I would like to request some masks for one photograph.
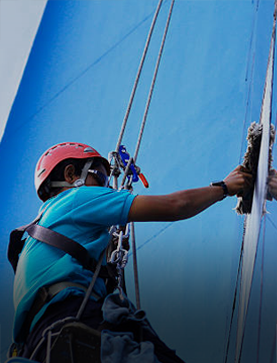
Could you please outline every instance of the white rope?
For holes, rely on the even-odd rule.
[[[115,152],[110,153],[111,155],[111,159],[110,164],[114,158],[115,164],[111,174],[110,179],[113,175],[113,185],[114,189],[118,189],[118,178],[119,174],[114,174],[115,170],[119,169],[120,165],[119,166],[118,155],[119,149],[122,142],[123,137],[126,127],[129,116],[133,103],[135,95],[139,81],[148,50],[152,36],[158,16],[163,2],[163,0],[159,0],[153,19],[151,25],[147,38],[144,49],[139,66],[136,77],[127,108],[122,124],[120,132],[116,146]],[[124,185],[125,180],[130,167],[132,162],[132,158],[131,157],[125,170],[124,180],[120,188]],[[135,280],[135,285],[137,286],[137,280]]]
[[[117,181],[119,174],[117,169],[119,168],[118,152],[122,141],[133,102],[145,59],[156,22],[163,0],[160,0],[159,2],[154,16],[152,22],[147,39],[142,57],[134,84],[130,98],[117,143],[115,152],[111,153],[111,162],[113,158],[115,164],[111,176],[113,176],[113,184],[114,188],[118,189],[118,181]],[[134,166],[138,155],[149,109],[156,80],[162,55],[169,26],[175,1],[176,0],[172,0],[163,36],[161,43],[150,88],[146,105],[135,150],[134,158],[130,157],[124,171],[124,174],[121,183],[120,189],[123,189],[128,174],[132,163]],[[135,237],[134,224],[131,222],[132,245],[133,255],[133,262],[135,286],[136,300],[137,308],[140,309],[140,302],[138,278],[138,273],[136,252]],[[128,189],[132,189],[132,175],[128,184]]]
[[[161,59],[168,30],[172,14],[173,8],[175,1],[176,0],[172,0],[171,5],[168,16],[161,44],[157,60],[153,77],[150,89],[146,106],[142,122],[136,147],[133,158],[135,163],[137,159],[138,154],[141,142],[143,133],[145,126],[148,113],[152,97],[153,92],[155,85],[158,72]]]
[[[155,85],[161,59],[171,18],[174,4],[176,0],[172,0],[163,36],[158,55],[153,76],[144,113],[137,142],[135,150],[134,157],[130,158],[125,169],[123,177],[121,183],[121,188],[123,188],[127,176],[132,162],[135,166],[135,164],[138,154],[140,147],[143,134],[152,97]],[[136,253],[135,232],[134,225],[135,224],[131,223],[132,248],[133,254],[133,270],[134,274],[135,290],[137,310],[141,308],[138,275],[137,257]],[[122,128],[117,145],[116,150],[118,152],[122,139],[123,135],[126,125],[134,95],[137,86],[138,80],[138,76],[131,96],[131,101],[129,104],[126,116],[125,117]],[[132,177],[129,184],[129,188],[132,183]],[[147,47],[148,49],[149,42],[147,42]],[[152,26],[150,32],[152,35]],[[143,62],[145,57],[143,55]],[[156,20],[156,16],[154,19]]]
[[[116,147],[116,151],[117,153],[122,142],[122,140],[127,123],[131,109],[136,91],[140,77],[144,63],[150,43],[153,32],[159,12],[162,4],[163,0],[160,0],[159,2],[153,18],[152,22],[148,35],[143,53],[138,70],[134,84],[129,101],[124,119],[122,124],[121,129],[117,143]]]
[[[164,32],[159,51],[152,80],[147,100],[146,106],[141,124],[140,130],[133,158],[132,159],[130,158],[128,163],[125,169],[123,177],[121,183],[121,188],[123,187],[130,168],[131,164],[136,162],[141,143],[143,134],[150,106],[155,85],[161,59],[163,52],[164,47],[169,26],[172,15],[173,7],[175,3],[175,0],[172,0],[167,19]]]

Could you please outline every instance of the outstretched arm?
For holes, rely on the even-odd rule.
[[[271,170],[268,183],[269,191],[269,192],[273,198],[275,198],[277,201],[277,172],[274,168],[273,170]]]
[[[129,213],[129,221],[175,221],[189,218],[194,216],[222,199],[224,193],[222,187],[218,186],[209,187],[200,188],[180,191],[168,195],[150,196],[137,196],[134,200]],[[229,174],[224,180],[230,196],[241,193],[249,188],[252,182],[252,176],[248,173],[245,172],[243,166],[239,166]]]

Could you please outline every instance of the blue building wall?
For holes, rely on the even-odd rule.
[[[1,177],[0,182],[2,212],[0,222],[1,284],[2,298],[0,302],[1,320],[1,362],[10,341],[13,310],[12,303],[12,289],[13,273],[6,260],[6,250],[10,231],[34,218],[40,205],[34,189],[33,176],[36,162],[43,151],[53,144],[64,141],[76,141],[91,144],[105,156],[114,149],[125,112],[151,21],[157,4],[157,0],[56,1],[49,0],[0,146]],[[145,190],[139,182],[135,187],[135,194],[163,194],[182,189],[205,186],[214,180],[222,179],[241,162],[246,146],[247,127],[259,118],[272,26],[274,1],[193,1],[177,0],[174,9],[138,161],[150,184],[149,190]],[[243,229],[243,217],[237,216],[233,210],[236,204],[235,198],[228,198],[193,219],[172,223],[137,223],[136,232],[142,305],[160,336],[187,362],[223,362],[229,326]],[[275,337],[276,307],[276,255],[277,203],[268,203],[269,214],[266,221],[261,352],[260,362],[269,362]],[[129,151],[133,152],[170,3],[165,0],[159,17],[123,142]],[[260,294],[261,244],[257,260],[242,358],[242,362],[255,362]],[[131,260],[127,269],[128,292],[134,300]],[[235,326],[231,339],[230,362],[234,354]],[[276,114],[275,95],[272,114]]]

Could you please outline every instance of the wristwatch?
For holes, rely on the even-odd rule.
[[[213,182],[209,185],[212,186],[218,186],[222,187],[223,191],[224,195],[223,193],[223,199],[227,197],[229,194],[227,186],[224,181],[220,181],[216,182]]]

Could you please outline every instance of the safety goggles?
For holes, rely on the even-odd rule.
[[[89,173],[93,175],[99,185],[100,186],[104,187],[108,187],[109,181],[109,179],[105,174],[98,170],[94,169],[89,169],[88,172]]]

